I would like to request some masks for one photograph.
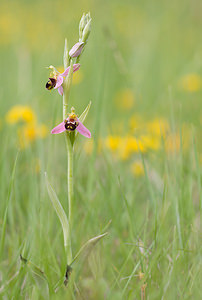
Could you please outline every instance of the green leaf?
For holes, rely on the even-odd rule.
[[[90,101],[86,108],[80,116],[79,119],[82,123],[84,122],[87,116],[91,106],[92,102]]]
[[[109,233],[107,232],[105,233],[100,235],[93,238],[89,240],[83,245],[75,256],[73,260],[70,265],[71,265],[80,257],[81,257],[80,259],[84,261],[88,256],[96,244]]]
[[[64,239],[64,243],[65,249],[67,249],[68,243],[69,229],[69,225],[67,217],[63,208],[53,188],[49,182],[47,177],[47,173],[45,171],[45,179],[48,192],[49,196],[54,208],[61,223],[63,231]]]

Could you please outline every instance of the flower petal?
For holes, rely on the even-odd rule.
[[[78,57],[80,55],[84,45],[84,42],[79,42],[77,43],[73,46],[69,52],[69,56],[72,57]]]
[[[62,84],[63,82],[63,78],[60,74],[57,78],[57,80],[56,84],[54,88],[55,89],[59,88]]]
[[[60,95],[63,95],[63,89],[62,85],[58,87],[58,91]]]
[[[84,136],[88,138],[91,138],[91,134],[89,130],[79,121],[79,118],[78,120],[79,124],[76,128],[77,131]]]
[[[52,129],[51,133],[54,134],[58,134],[66,130],[65,125],[65,123],[63,122],[61,123],[54,128]]]
[[[74,64],[73,67],[73,72],[77,72],[75,71],[79,70],[80,66],[80,64]],[[70,67],[69,67],[60,75],[66,77],[68,75]]]

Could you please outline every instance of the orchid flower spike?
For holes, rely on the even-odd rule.
[[[63,89],[62,84],[64,80],[64,78],[68,75],[70,68],[69,66],[63,73],[59,73],[53,66],[49,66],[50,71],[51,70],[49,79],[47,83],[46,84],[46,89],[51,90],[54,88],[54,89],[58,89],[59,94],[62,95],[63,95]],[[73,67],[73,72],[75,72],[80,69],[80,64],[74,64]]]
[[[61,133],[65,131],[69,131],[71,132],[75,130],[76,129],[79,133],[88,138],[91,138],[91,134],[89,130],[81,123],[78,117],[79,116],[75,114],[75,110],[72,106],[71,111],[71,113],[70,113],[68,118],[54,128],[52,129],[51,133],[53,134],[57,134]]]

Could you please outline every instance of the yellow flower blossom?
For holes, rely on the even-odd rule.
[[[32,109],[30,107],[21,105],[16,105],[11,108],[6,115],[6,122],[9,124],[15,124],[20,122],[29,123],[35,123],[36,121],[36,116]]]
[[[123,160],[125,160],[129,158],[133,153],[145,152],[146,150],[146,149],[143,144],[142,141],[134,137],[129,135],[130,136],[128,136],[121,138],[118,149],[117,153],[119,158]]]
[[[131,153],[131,149],[128,147],[127,146],[124,141],[123,139],[121,143],[122,144],[120,144],[117,152],[116,152],[118,156],[118,158],[122,160],[126,160],[130,157]]]
[[[154,136],[150,135],[142,135],[141,137],[140,135],[140,140],[144,148],[144,149],[149,150],[158,150],[160,148],[161,142],[161,138],[159,137]]]
[[[21,128],[18,129],[18,134],[20,147],[23,149],[27,147],[28,145],[34,141],[39,138],[45,138],[48,133],[48,130],[46,126],[44,125],[43,124],[38,126],[34,124],[28,124],[26,125],[25,125]]]
[[[7,123],[12,125],[17,124],[19,124],[17,128],[17,133],[19,140],[19,144],[22,149],[25,148],[31,143],[35,140],[39,138],[44,138],[47,136],[48,132],[47,126],[43,124],[41,125],[37,124],[37,118],[34,112],[30,107],[21,105],[16,105],[11,108],[8,112],[5,117]]]
[[[109,135],[105,140],[105,146],[109,149],[121,159],[124,160],[128,159],[133,153],[145,152],[146,151],[146,147],[145,147],[143,142],[135,137],[131,135],[120,137],[122,136],[115,136]]]
[[[139,177],[144,175],[144,167],[141,161],[135,161],[131,166],[131,171],[134,176]]]
[[[113,136],[112,135],[108,136],[105,140],[105,143],[106,147],[110,149],[112,151],[116,151],[120,145],[121,141],[121,137],[119,136]]]
[[[129,110],[134,106],[135,98],[133,92],[129,89],[124,89],[120,91],[119,91],[115,96],[114,100],[116,105],[118,109],[123,110]]]
[[[146,126],[147,130],[150,134],[155,135],[161,137],[161,136],[165,137],[169,130],[170,130],[169,125],[167,121],[163,119],[154,119],[154,120],[147,123]]]
[[[188,74],[181,78],[180,83],[181,88],[186,91],[191,92],[195,92],[201,89],[202,85],[202,78],[198,74],[192,73],[190,74]]]

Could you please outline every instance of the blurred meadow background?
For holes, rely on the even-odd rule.
[[[0,1],[0,61],[1,71],[0,98],[1,102],[0,119],[0,135],[1,139],[0,166],[1,185],[0,196],[0,299],[123,299],[200,299],[201,271],[201,261],[200,218],[202,207],[200,169],[202,162],[200,129],[202,124],[201,100],[202,96],[202,4],[200,0],[169,1],[124,0],[96,1],[84,0],[72,1],[66,0]],[[93,20],[91,34],[81,60],[81,69],[74,75],[70,101],[80,115],[91,99],[92,106],[85,124],[92,132],[92,139],[88,140],[81,136],[77,141],[74,167],[75,185],[74,219],[72,244],[74,253],[90,238],[106,231],[110,232],[94,249],[82,266],[77,262],[74,267],[79,293],[70,296],[66,287],[57,288],[57,283],[64,275],[66,266],[62,231],[59,221],[48,196],[44,180],[44,172],[46,172],[66,211],[68,207],[66,177],[67,164],[65,143],[63,134],[55,136],[50,135],[50,130],[62,120],[62,99],[56,90],[48,91],[44,88],[50,72],[45,68],[51,64],[61,70],[63,62],[64,38],[68,39],[69,49],[77,42],[79,21],[83,13],[90,11]],[[30,261],[26,266],[20,258],[20,254]]]

